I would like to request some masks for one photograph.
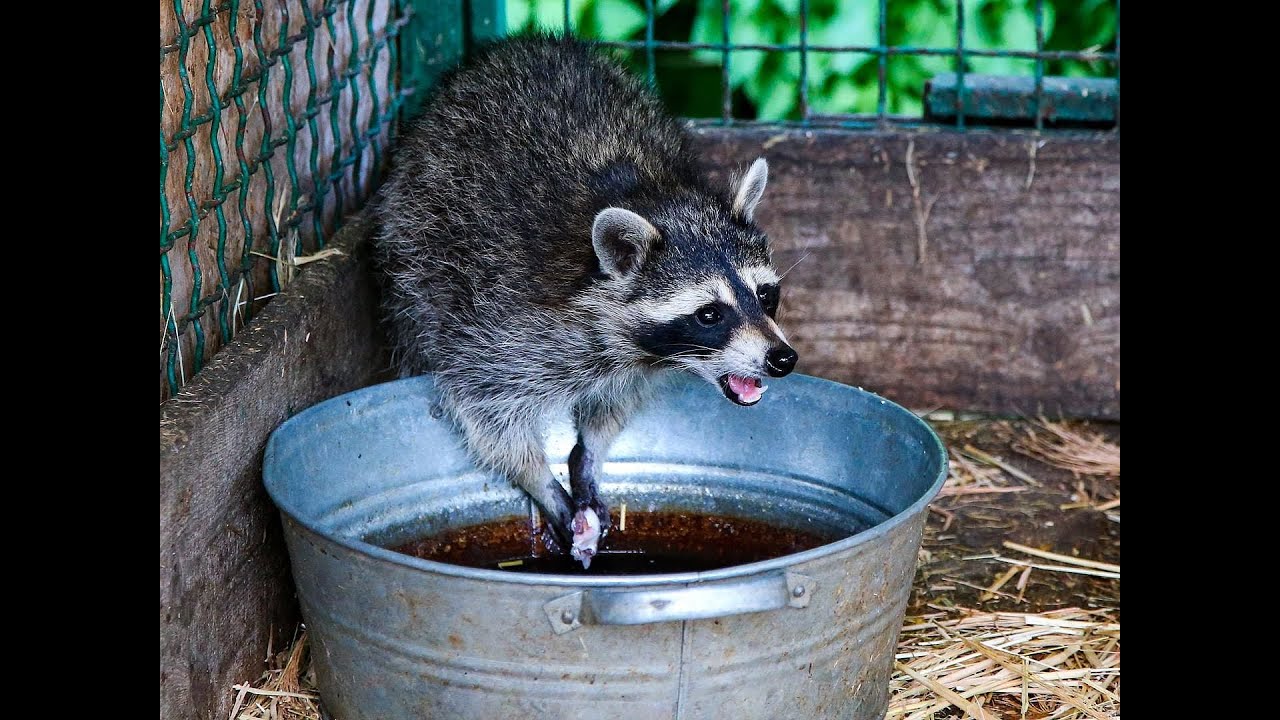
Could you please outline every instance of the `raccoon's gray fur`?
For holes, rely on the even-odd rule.
[[[581,42],[558,37],[528,36],[499,41],[442,81],[421,118],[403,136],[379,207],[375,257],[385,282],[385,309],[402,375],[433,371],[446,410],[459,426],[477,463],[505,474],[529,493],[586,564],[596,548],[583,511],[591,508],[608,531],[609,515],[595,484],[608,447],[643,398],[653,376],[664,367],[683,368],[719,385],[726,396],[742,405],[759,401],[760,377],[787,375],[797,359],[775,322],[779,277],[771,265],[767,238],[751,219],[766,183],[767,167],[760,158],[733,188],[710,187],[699,174],[688,134],[637,79]],[[546,419],[558,412],[572,412],[580,438],[570,458],[571,498],[549,472],[541,438]]]

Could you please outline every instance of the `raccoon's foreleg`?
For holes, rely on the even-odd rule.
[[[585,510],[589,509],[594,512],[599,522],[598,536],[603,538],[612,525],[607,504],[600,497],[598,482],[603,464],[612,443],[624,426],[635,404],[632,398],[618,398],[610,401],[595,399],[582,401],[573,410],[579,439],[569,456],[569,475],[573,502],[578,511],[576,517],[581,526]]]
[[[572,541],[575,510],[569,495],[549,469],[540,434],[535,424],[502,419],[481,415],[455,413],[478,464],[498,471],[523,489],[540,508],[548,523],[566,544]],[[527,414],[512,413],[512,417],[528,418]]]

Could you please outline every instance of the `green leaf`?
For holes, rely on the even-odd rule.
[[[729,79],[731,87],[738,87],[750,77],[759,73],[768,53],[761,51],[735,51],[730,53]],[[730,42],[734,44],[768,44],[773,41],[766,27],[752,17],[739,15],[731,17],[730,32]]]
[[[603,39],[628,39],[634,33],[646,26],[647,20],[645,11],[637,6],[630,0],[595,0],[594,5],[598,36]]]
[[[849,45],[872,46],[878,44],[878,0],[852,0],[838,5],[834,14],[827,20],[813,27],[810,34],[810,42],[819,45]],[[874,55],[844,52],[831,54],[831,72],[839,74],[850,74],[866,63],[874,59]]]
[[[878,108],[878,87],[876,81],[868,83],[860,83],[855,86],[857,94],[852,110],[858,113],[870,113],[877,112]]]
[[[816,18],[822,19],[829,18],[838,8],[841,3],[837,0],[810,0],[809,5],[811,22]]]
[[[1045,2],[1042,7],[1043,13],[1043,36],[1046,43],[1051,36],[1056,28],[1057,14],[1056,8],[1052,2]],[[1032,5],[1032,11],[1034,14],[1034,5]]]
[[[1034,70],[1034,61],[1026,58],[996,57],[976,57],[969,60],[970,67],[972,72],[996,75],[1025,76],[1033,74]]]
[[[723,39],[722,35],[723,21],[720,3],[716,0],[699,0],[697,10],[690,30],[690,42],[697,43],[720,43]],[[721,52],[717,50],[696,50],[691,53],[697,61],[709,64],[719,65],[722,59]]]
[[[850,0],[836,6],[836,13],[826,20],[816,20],[810,18],[810,40],[816,45],[876,45],[879,40],[879,4],[877,0]]]
[[[904,27],[905,33],[901,37],[891,35],[890,44],[941,48],[954,47],[956,43],[955,0],[943,0],[941,6],[927,0],[918,4],[905,19]],[[906,66],[912,63],[920,68],[921,72],[930,76],[936,73],[953,71],[954,67],[954,56],[923,55],[919,56],[902,56],[889,61],[888,69],[889,75],[898,75],[907,71]]]
[[[745,13],[736,8],[730,17],[730,41],[735,44],[767,44],[773,42],[776,38],[776,30],[780,24],[775,22],[767,13],[761,12]]]
[[[778,120],[786,118],[798,103],[798,89],[799,61],[798,53],[790,53],[785,55],[771,54],[763,64],[759,73],[749,77],[744,81],[743,90],[758,107],[758,119]]]
[[[564,29],[564,7],[563,0],[535,0],[535,21],[538,27],[546,29]],[[571,6],[570,18],[576,17]]]
[[[910,117],[914,117],[918,118],[923,116],[923,106],[921,98],[913,96],[899,95],[893,111],[894,113]]]
[[[1093,31],[1086,34],[1080,43],[1082,47],[1103,46],[1114,43],[1116,31],[1116,17],[1114,4],[1107,2],[1089,16],[1093,21]]]
[[[796,22],[798,23],[798,19],[800,12],[800,0],[769,0],[776,8],[789,17],[797,18]]]
[[[855,112],[860,93],[858,88],[851,78],[840,78],[825,92],[811,94],[810,98],[812,111],[823,114],[838,114]],[[872,104],[874,108],[874,99]]]
[[[907,16],[905,25],[906,37],[893,40],[898,44],[928,47],[954,47],[956,36],[955,18],[956,8],[954,0],[944,0],[942,11],[932,2],[922,2]]]
[[[505,5],[507,26],[513,33],[524,29],[529,22],[532,16],[531,0],[509,0]]]
[[[770,89],[779,81],[780,71],[776,64],[771,63],[762,66],[760,71],[744,80],[742,87],[744,93],[758,105],[770,93]]]
[[[925,75],[930,77],[936,74],[953,71],[955,64],[953,56],[933,56],[919,56],[914,59],[923,70]]]
[[[832,71],[833,53],[815,53],[808,54],[808,75],[810,87],[822,87],[827,83],[828,79],[837,74]]]
[[[983,10],[989,6],[999,4],[989,0],[985,2],[977,1],[965,4],[964,13],[965,24],[964,31],[964,43],[967,49],[994,49],[998,41],[987,18],[989,17]]]
[[[1036,46],[1036,34],[1033,8],[1023,7],[1011,7],[1000,16],[993,36],[998,49],[1009,50],[1034,50]]]
[[[758,113],[757,118],[761,120],[785,120],[797,103],[797,97],[784,86],[776,85],[768,91],[762,99],[762,102],[758,100]]]
[[[1086,77],[1091,75],[1085,65],[1076,61],[1066,61],[1061,71],[1061,75],[1069,77]]]
[[[793,83],[798,80],[800,72],[800,56],[798,52],[796,53],[788,53],[780,55],[780,62],[782,76],[786,78]]]

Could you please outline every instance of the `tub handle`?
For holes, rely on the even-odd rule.
[[[629,625],[726,617],[746,613],[775,610],[786,607],[806,608],[818,584],[811,577],[788,572],[756,576],[726,582],[698,583],[667,589],[590,589],[557,598],[547,603],[544,608],[556,634],[568,633],[584,624],[609,625]]]

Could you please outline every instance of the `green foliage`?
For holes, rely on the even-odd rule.
[[[728,73],[734,116],[764,120],[799,119],[799,91],[802,73],[800,53],[735,49],[729,53]],[[877,113],[880,57],[873,52],[810,52],[804,69],[812,114]],[[674,113],[694,117],[720,115],[722,51],[716,48],[687,51],[658,51],[656,73],[659,87]],[[964,7],[964,46],[966,50],[1036,50],[1036,0],[969,0]],[[1115,0],[1043,0],[1042,26],[1047,50],[1113,50],[1116,22]],[[885,28],[887,46],[947,49],[956,47],[956,0],[888,0]],[[807,45],[878,47],[880,39],[879,0],[808,0]],[[800,0],[732,0],[727,35],[731,44],[800,45]],[[569,20],[578,36],[605,40],[644,40],[646,27],[645,0],[569,0]],[[655,10],[655,39],[719,45],[724,39],[724,15],[721,0],[652,0]],[[885,59],[885,110],[893,115],[920,116],[924,83],[935,74],[957,70],[955,55],[894,55]],[[507,0],[508,27],[515,31],[535,26],[560,30],[564,24],[564,0]],[[1032,75],[1035,61],[1027,58],[968,56],[965,72],[1011,75]],[[1108,62],[1045,61],[1046,75],[1110,76],[1115,70]],[[645,67],[644,52],[629,53],[628,60],[640,71]]]

